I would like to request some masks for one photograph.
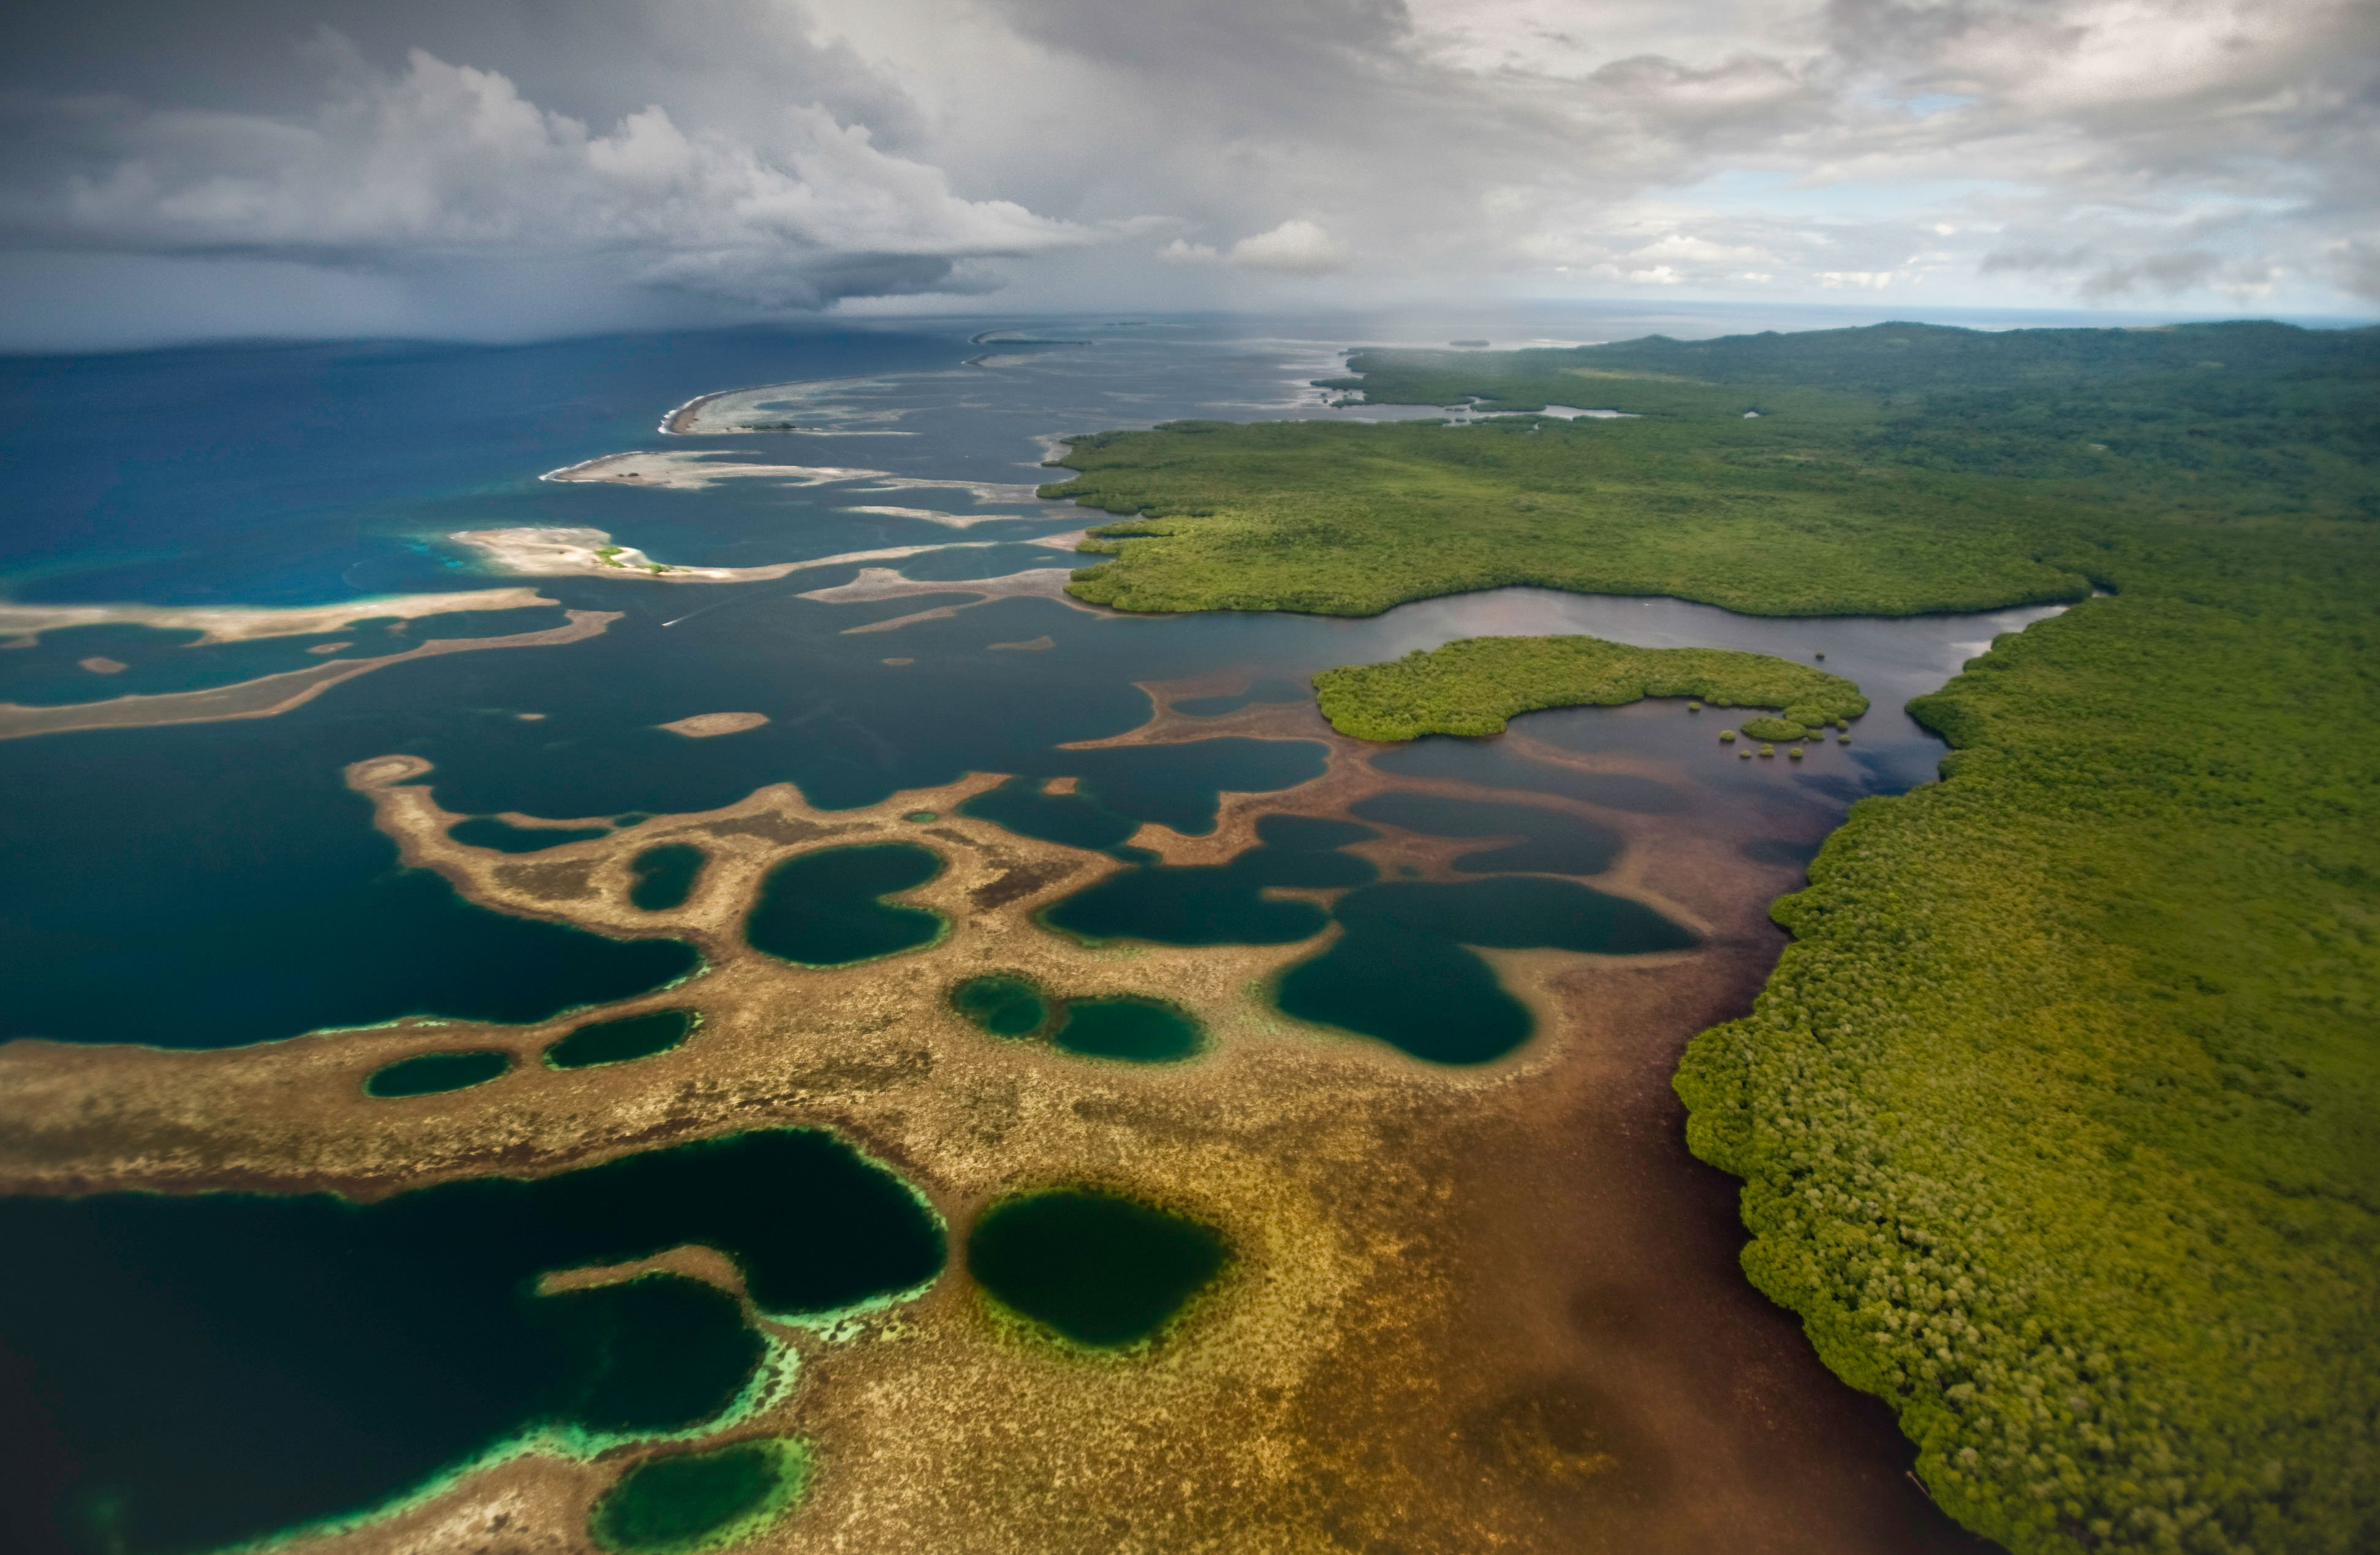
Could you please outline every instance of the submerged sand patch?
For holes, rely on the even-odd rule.
[[[750,711],[730,711],[700,714],[662,723],[656,726],[688,738],[708,738],[740,733],[763,726],[771,722],[768,715]]]
[[[1119,613],[1079,601],[1064,591],[1073,571],[1065,568],[1033,569],[996,577],[958,580],[911,579],[890,568],[868,567],[849,583],[804,592],[800,598],[831,603],[871,602],[883,600],[949,594],[973,595],[964,603],[939,606],[889,619],[846,628],[842,636],[893,630],[917,622],[953,618],[958,612],[997,600],[1026,597],[1050,599],[1088,614],[1110,615]]]
[[[37,606],[0,603],[0,635],[12,639],[10,646],[28,645],[42,633],[70,627],[98,625],[134,625],[164,630],[195,630],[201,634],[190,646],[335,632],[361,621],[392,618],[407,620],[455,612],[490,612],[552,606],[560,602],[525,586],[350,600],[334,604],[283,607],[248,606],[186,607],[133,605]]]

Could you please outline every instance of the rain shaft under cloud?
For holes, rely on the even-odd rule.
[[[2240,0],[1219,0],[1125,7],[1063,0],[596,0],[561,11],[534,0],[252,0],[183,13],[98,0],[11,18],[0,36],[0,283],[18,303],[11,346],[69,346],[232,333],[516,334],[737,320],[779,310],[908,306],[998,290],[1016,308],[1254,306],[1454,295],[1906,299],[1912,307],[2093,303],[2337,312],[2379,300],[2380,9],[2365,0],[2254,7]]]

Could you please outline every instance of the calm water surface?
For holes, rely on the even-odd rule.
[[[971,346],[997,320],[597,340],[506,348],[380,345],[214,349],[0,362],[0,443],[13,487],[0,588],[14,603],[296,606],[515,584],[444,537],[460,528],[592,527],[667,564],[758,565],[893,547],[941,548],[733,586],[608,577],[533,580],[560,607],[619,613],[605,633],[561,647],[442,655],[375,670],[277,718],[0,740],[9,844],[0,861],[0,931],[15,952],[0,1037],[216,1048],[426,1014],[525,1023],[648,992],[699,973],[692,949],[488,913],[398,859],[341,769],[389,752],[419,756],[461,842],[524,853],[581,836],[493,819],[628,817],[719,808],[781,781],[829,809],[988,771],[1015,777],[963,808],[1013,832],[1123,856],[1136,867],[1050,909],[1048,926],[1088,940],[1293,943],[1337,923],[1345,932],[1281,979],[1283,1007],[1438,1063],[1479,1062],[1528,1039],[1528,1017],[1470,946],[1534,944],[1650,954],[1690,942],[1677,925],[1589,883],[1612,856],[1607,830],[1527,803],[1548,794],[1657,815],[1717,801],[1755,813],[1793,859],[1854,799],[1930,780],[1942,748],[1898,711],[2038,610],[1906,621],[1754,619],[1683,603],[1511,589],[1405,606],[1365,622],[1279,615],[1105,616],[1038,597],[976,604],[963,589],[858,603],[804,598],[880,565],[931,586],[1073,564],[1036,541],[1101,517],[1031,496],[1051,436],[1183,418],[1403,417],[1427,410],[1330,411],[1306,381],[1335,371],[1343,346],[1413,339],[1395,325],[1340,319],[1166,319],[1065,349]],[[533,1294],[539,1271],[705,1239],[738,1254],[762,1306],[809,1309],[916,1282],[940,1264],[940,1234],[896,1184],[856,1160],[736,1164],[698,1152],[661,1152],[539,1183],[456,1184],[361,1209],[324,1198],[0,1200],[0,1230],[25,1277],[3,1298],[15,1362],[0,1423],[36,1445],[0,1467],[37,1548],[191,1549],[370,1505],[525,1429],[661,1430],[718,1414],[750,1375],[759,1342],[731,1302],[669,1277],[562,1298]],[[1515,729],[1555,748],[1648,758],[1670,778],[1586,773],[1526,759],[1513,741],[1426,740],[1371,759],[1384,776],[1469,782],[1484,797],[1461,803],[1397,792],[1367,802],[1357,824],[1272,817],[1229,864],[1172,869],[1124,844],[1143,823],[1208,833],[1224,793],[1285,794],[1324,771],[1321,745],[1223,738],[1161,747],[1066,750],[1140,725],[1152,705],[1136,684],[1243,672],[1249,690],[1183,704],[1193,718],[1300,698],[1312,672],[1482,634],[1550,632],[1815,656],[1863,686],[1876,711],[1803,763],[1738,761],[1715,744],[1723,717],[1664,704],[1530,714]],[[969,1254],[978,1280],[1012,1308],[1089,1345],[1128,1343],[1155,1330],[1227,1257],[1213,1233],[1126,1201],[1061,1194],[995,1211]],[[548,628],[557,606],[215,645],[144,626],[91,625],[0,650],[0,700],[49,705],[205,687],[430,640]],[[781,869],[752,918],[752,942],[793,961],[826,965],[912,949],[941,932],[936,915],[877,900],[932,874],[931,855],[902,844]],[[696,492],[539,481],[543,470],[643,448],[866,472],[803,485],[733,480]],[[1083,1061],[1188,1057],[1198,1038],[1149,1004],[1074,1005]],[[697,394],[778,382],[791,431],[668,439],[654,423]],[[1383,828],[1486,842],[1457,858],[1462,882],[1388,881],[1349,848]],[[665,1013],[565,1038],[552,1063],[620,1063],[684,1039]],[[697,888],[700,853],[662,847],[637,861],[636,905],[662,911]],[[990,1029],[1042,1030],[1061,1005],[1014,989],[973,1014]],[[720,711],[766,714],[751,732],[690,741],[657,726]],[[1568,339],[1643,333],[1580,316]],[[954,614],[856,632],[946,604]]]

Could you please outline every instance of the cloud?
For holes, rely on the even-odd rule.
[[[1354,263],[1354,252],[1314,221],[1293,218],[1264,233],[1242,238],[1226,250],[1177,238],[1157,253],[1160,260],[1173,264],[1225,264],[1254,271],[1291,276],[1314,277],[1344,272]]]
[[[1340,298],[1645,294],[1839,301],[1885,286],[1900,307],[2118,303],[2349,310],[2380,296],[2380,0],[577,0],[561,29],[547,0],[243,0],[164,12],[150,0],[82,0],[74,7],[16,7],[0,34],[0,248],[145,257],[200,290],[248,262],[401,280],[403,317],[433,318],[442,299],[518,295],[532,272],[586,293],[588,320],[713,316],[993,289],[1019,308],[1252,305],[1333,275]],[[319,18],[359,41],[308,41]]]
[[[768,307],[816,308],[844,297],[938,289],[964,261],[1037,254],[1098,240],[1099,231],[1038,215],[1013,200],[960,199],[940,169],[880,150],[867,127],[843,125],[820,106],[783,106],[772,144],[763,147],[711,129],[686,130],[660,105],[632,112],[603,131],[526,100],[507,77],[412,50],[402,71],[376,73],[346,55],[333,91],[310,115],[285,118],[72,102],[45,104],[54,119],[77,119],[88,165],[38,189],[12,188],[1,213],[19,240],[123,251],[293,258],[347,265],[530,256],[605,256],[630,280]]]
[[[1225,257],[1226,262],[1248,269],[1292,275],[1315,276],[1345,271],[1353,262],[1353,252],[1315,222],[1291,218],[1269,231],[1238,240]]]

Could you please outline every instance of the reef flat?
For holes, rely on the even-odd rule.
[[[1059,1186],[1122,1196],[1216,1229],[1232,1260],[1155,1345],[1125,1361],[1087,1361],[1003,1319],[955,1270],[919,1296],[789,1336],[800,1382],[739,1427],[819,1443],[816,1471],[783,1537],[860,1549],[1007,1551],[1111,1544],[1122,1515],[1137,1548],[1325,1549],[1356,1537],[1450,1553],[1494,1544],[1686,1552],[1761,1527],[1783,1548],[1895,1551],[1931,1547],[1940,1531],[1915,1488],[1875,1468],[1889,1423],[1823,1386],[1793,1326],[1730,1276],[1723,1183],[1680,1156],[1667,1077],[1687,1036],[1749,999],[1779,943],[1762,907],[1793,869],[1749,860],[1761,819],[1725,805],[1621,810],[1549,798],[1620,839],[1597,888],[1640,895],[1696,931],[1694,949],[1648,959],[1491,949],[1483,955],[1539,1034],[1498,1063],[1447,1069],[1281,1014],[1268,989],[1317,945],[1087,948],[1034,926],[1043,905],[1133,866],[965,816],[965,802],[1002,781],[989,773],[850,810],[818,810],[781,784],[713,812],[653,817],[527,858],[458,845],[418,757],[358,762],[349,779],[411,865],[437,870],[476,904],[613,932],[662,933],[698,945],[707,970],[680,987],[528,1026],[414,1022],[202,1055],[20,1042],[0,1049],[0,1083],[23,1100],[0,1136],[0,1184],[18,1193],[337,1191],[362,1201],[496,1172],[533,1179],[668,1145],[762,1127],[829,1127],[904,1175],[951,1227],[968,1228],[995,1202]],[[895,840],[939,853],[942,872],[894,898],[949,918],[942,940],[855,967],[797,968],[751,948],[742,929],[764,880],[788,858]],[[1387,788],[1479,798],[1462,783],[1386,776],[1303,705],[1250,701],[1220,720],[1170,711],[1245,689],[1246,678],[1160,686],[1153,729],[1229,723],[1240,738],[1321,745],[1324,775],[1287,794],[1224,795],[1210,833],[1143,826],[1129,840],[1172,867],[1219,865],[1249,851],[1269,817],[1330,821]],[[524,1552],[585,1519],[628,1463],[531,1453],[479,1470],[416,1506],[302,1546],[358,1555],[471,1543]],[[949,1003],[952,987],[999,973],[1083,998],[1159,998],[1198,1019],[1208,1045],[1184,1063],[1122,1064],[983,1033]],[[555,1070],[538,1055],[586,1023],[692,1006],[703,1022],[682,1044],[630,1062]],[[362,1077],[412,1051],[511,1051],[509,1074],[444,1096],[367,1098]],[[1366,826],[1354,850],[1396,879],[1440,880],[1476,842]],[[657,845],[698,846],[708,860],[679,905],[637,907],[634,861]],[[1677,777],[1661,761],[1525,747],[1549,764],[1658,785]],[[1169,1474],[1147,1474],[1151,1432],[1162,1434]]]

